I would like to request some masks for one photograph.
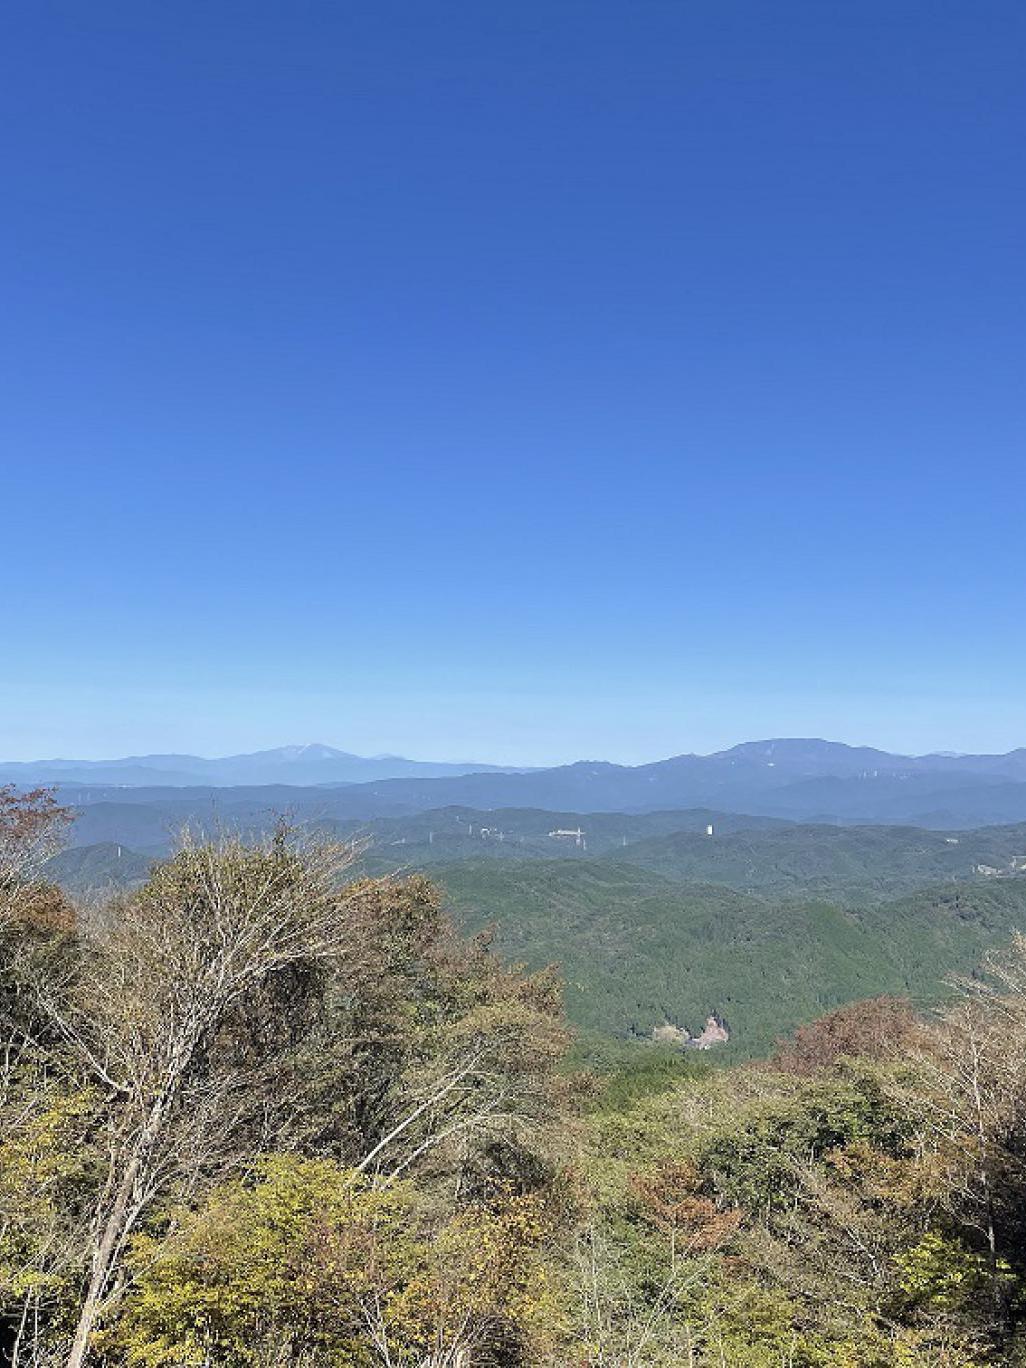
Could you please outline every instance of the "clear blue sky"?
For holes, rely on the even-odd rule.
[[[542,762],[594,756],[633,761],[765,735],[816,734],[901,748],[1003,749],[1026,742],[1026,171],[1026,7],[1018,0],[533,0],[174,0],[9,0],[0,23],[3,302],[0,335],[4,621],[0,678],[0,758],[178,749],[217,753],[316,739],[364,752]]]

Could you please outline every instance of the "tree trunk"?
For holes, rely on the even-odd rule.
[[[116,1252],[126,1231],[126,1220],[131,1196],[141,1168],[140,1158],[137,1154],[127,1166],[104,1226],[94,1257],[89,1285],[82,1305],[68,1362],[68,1368],[81,1368],[87,1357],[90,1337],[95,1327],[104,1293],[113,1268]]]
[[[139,1205],[132,1211],[132,1199],[145,1172],[146,1165],[160,1132],[167,1110],[169,1097],[166,1089],[151,1106],[149,1117],[137,1139],[105,1219],[94,1256],[89,1284],[81,1309],[66,1368],[81,1368],[88,1356],[90,1339],[100,1312],[104,1296],[119,1254],[138,1217]]]

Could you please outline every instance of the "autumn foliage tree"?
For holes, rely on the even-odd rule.
[[[797,1029],[791,1038],[779,1042],[770,1062],[773,1067],[787,1073],[804,1076],[831,1066],[844,1056],[871,1059],[891,1058],[905,1050],[920,1033],[920,1026],[909,999],[881,996],[875,998],[847,1004]]]
[[[61,950],[25,956],[10,970],[35,1025],[26,1035],[42,1059],[51,1105],[33,1110],[33,1127],[0,1143],[0,1191],[23,1191],[42,1178],[49,1195],[31,1227],[10,1219],[0,1230],[0,1288],[19,1323],[18,1356],[80,1364],[119,1345],[153,1358],[156,1344],[145,1349],[140,1250],[162,1270],[182,1267],[180,1230],[220,1232],[229,1210],[248,1228],[250,1192],[297,1191],[283,1156],[309,1161],[311,1225],[295,1248],[310,1252],[330,1211],[371,1211],[376,1231],[415,1183],[419,1203],[416,1221],[393,1221],[393,1261],[407,1244],[433,1256],[401,1281],[407,1303],[418,1288],[452,1283],[437,1305],[455,1308],[474,1281],[460,1263],[505,1228],[514,1242],[528,1233],[514,1216],[531,1208],[557,1167],[548,1135],[556,1120],[559,1088],[552,1070],[566,1044],[558,986],[551,974],[529,976],[499,965],[482,942],[461,942],[442,913],[437,892],[423,880],[353,880],[353,847],[299,842],[284,830],[262,843],[190,841],[135,891],[78,917],[73,934],[52,932],[47,943]],[[496,1288],[487,1315],[479,1297],[437,1337],[436,1360],[512,1332],[507,1294]],[[369,1301],[360,1303],[367,1346],[395,1337]],[[320,1283],[301,1298],[301,1318],[319,1317]],[[362,1227],[337,1217],[339,1251]],[[283,1336],[315,1351],[294,1325]],[[391,1283],[383,1273],[372,1294],[383,1299]],[[2,1284],[5,1258],[13,1266],[9,1285]]]

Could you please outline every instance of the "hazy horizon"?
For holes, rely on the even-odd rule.
[[[115,753],[110,751],[91,754],[67,749],[49,754],[0,752],[0,763],[53,762],[80,761],[84,762],[107,761],[159,755],[180,755],[206,759],[218,759],[295,747],[322,746],[367,759],[401,758],[412,761],[461,764],[491,764],[529,768],[546,768],[576,763],[607,762],[630,766],[642,765],[688,754],[704,756],[724,752],[744,743],[786,740],[818,740],[857,748],[866,747],[898,755],[916,756],[935,755],[1003,754],[1026,746],[1026,738],[995,749],[942,745],[919,750],[896,745],[884,745],[874,740],[848,739],[842,736],[793,732],[738,736],[720,745],[676,745],[657,753],[628,757],[602,752],[541,759],[495,757],[501,748],[497,745],[494,753],[464,754],[421,750],[409,751],[386,747],[375,750],[362,750],[342,742],[320,739],[290,740],[228,748],[201,750],[184,747],[173,750],[149,746],[142,746]]]

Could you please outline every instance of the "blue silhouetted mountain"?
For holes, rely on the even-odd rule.
[[[391,755],[363,757],[315,742],[217,758],[207,758],[184,754],[149,754],[118,759],[89,761],[57,759],[26,762],[0,762],[0,783],[156,786],[314,785],[334,783],[357,783],[394,778],[455,776],[478,770],[492,771],[500,768],[485,764],[417,761]]]

